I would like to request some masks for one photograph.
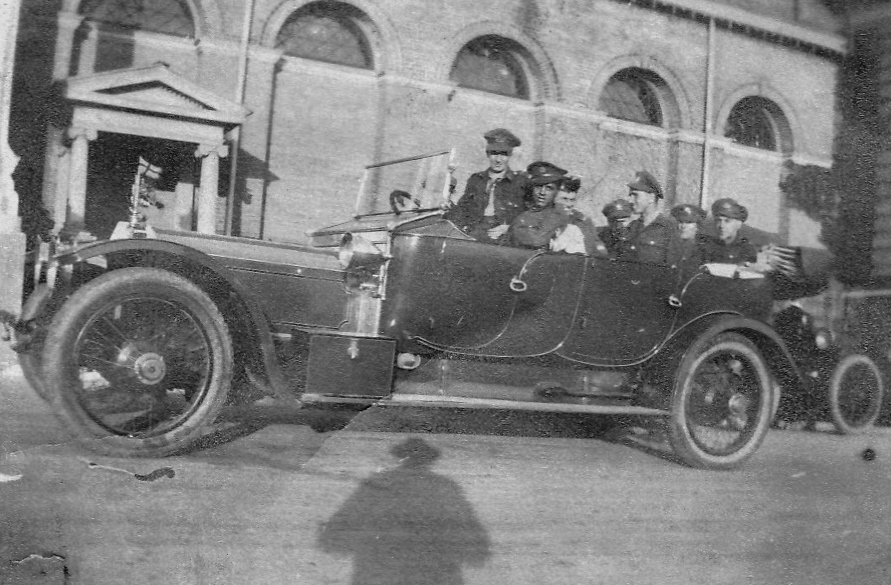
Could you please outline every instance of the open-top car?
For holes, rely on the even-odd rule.
[[[114,239],[77,246],[52,255],[40,273],[44,275],[23,309],[16,342],[27,377],[73,433],[94,449],[113,454],[152,456],[183,451],[206,434],[225,405],[247,386],[301,404],[387,404],[649,415],[666,419],[670,444],[680,459],[693,466],[717,469],[734,468],[753,454],[764,437],[777,406],[779,390],[802,382],[782,340],[768,324],[772,302],[772,279],[733,265],[708,265],[691,275],[666,266],[498,246],[475,241],[443,216],[452,188],[449,151],[368,166],[353,220],[312,233],[312,245],[283,244],[242,238],[147,229],[132,220]]]

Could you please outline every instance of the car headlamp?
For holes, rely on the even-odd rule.
[[[358,235],[347,233],[342,236],[341,244],[338,250],[338,259],[340,263],[345,269],[350,270],[359,268],[372,269],[376,268],[381,265],[386,261],[386,256],[372,243]]]
[[[826,349],[830,347],[832,343],[832,336],[829,330],[824,329],[820,329],[815,332],[814,337],[815,344],[820,350]]]

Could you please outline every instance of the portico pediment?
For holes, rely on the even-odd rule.
[[[82,105],[119,110],[127,110],[167,117],[192,120],[225,127],[241,125],[249,111],[241,105],[226,99],[172,72],[166,64],[160,63],[150,67],[115,71],[68,78],[64,96],[76,105]]]

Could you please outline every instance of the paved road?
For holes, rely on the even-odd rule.
[[[12,371],[0,379],[0,583],[157,584],[489,584],[533,585],[626,584],[891,584],[891,429],[881,428],[867,436],[843,437],[828,432],[772,431],[760,451],[741,471],[720,473],[691,470],[671,460],[658,441],[632,429],[604,434],[587,419],[506,413],[375,409],[329,422],[327,433],[306,427],[307,415],[277,410],[244,412],[229,441],[188,455],[152,461],[96,457],[69,443],[45,407]],[[862,451],[871,446],[876,459],[864,460]]]

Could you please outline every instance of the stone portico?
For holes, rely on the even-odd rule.
[[[223,98],[170,71],[164,63],[149,67],[116,71],[67,78],[64,96],[71,107],[71,120],[60,156],[56,157],[55,180],[48,183],[49,192],[44,194],[44,199],[53,216],[57,231],[64,239],[87,240],[93,237],[86,229],[90,145],[102,132],[195,144],[194,155],[200,162],[200,183],[194,194],[195,202],[185,202],[185,209],[195,209],[194,226],[199,233],[215,233],[220,161],[228,156],[227,134],[243,123],[248,113],[244,107]],[[184,198],[193,193],[180,193]]]

